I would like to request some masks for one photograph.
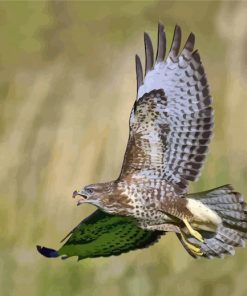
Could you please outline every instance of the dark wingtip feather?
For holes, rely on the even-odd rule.
[[[194,48],[195,42],[195,37],[194,33],[191,32],[185,44],[185,48],[190,51],[192,52]]]
[[[36,247],[39,253],[44,256],[50,258],[55,258],[59,256],[58,252],[55,250],[50,248],[42,247],[38,245]]]
[[[145,70],[145,74],[152,69],[154,61],[153,60],[153,48],[151,39],[147,33],[145,31],[144,36],[145,52],[146,59]]]
[[[193,59],[198,63],[201,63],[201,60],[198,49],[196,49],[192,54]]]
[[[166,36],[164,30],[164,26],[163,24],[159,22],[158,25],[158,42],[156,58],[157,63],[162,62],[164,60],[166,51]]]
[[[174,31],[173,39],[170,51],[170,55],[175,56],[177,56],[178,55],[181,43],[181,37],[182,33],[181,32],[181,28],[180,26],[176,24]]]
[[[136,68],[136,72],[137,86],[137,93],[139,88],[143,83],[143,73],[141,61],[139,56],[137,54],[135,57]]]

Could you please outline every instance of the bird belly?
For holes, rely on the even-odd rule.
[[[134,213],[135,218],[137,219],[140,225],[145,227],[147,226],[160,225],[162,224],[174,222],[172,218],[164,213],[154,208],[144,207],[140,208],[139,206]]]

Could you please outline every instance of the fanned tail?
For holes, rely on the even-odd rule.
[[[201,256],[208,258],[215,258],[213,257],[223,258],[225,254],[234,256],[236,247],[245,247],[245,241],[247,238],[247,205],[243,197],[240,193],[235,191],[231,185],[225,185],[208,191],[189,195],[188,197],[198,200],[218,214],[223,222],[218,226],[215,232],[205,231],[200,230],[201,235],[203,236],[204,242],[200,242],[191,236],[188,237],[188,241],[193,244],[198,246],[203,254]],[[199,257],[195,255],[194,257]]]

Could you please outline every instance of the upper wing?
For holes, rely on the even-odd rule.
[[[78,260],[103,256],[105,257],[113,255],[117,255],[133,250],[147,247],[158,241],[163,232],[143,230],[137,226],[135,221],[133,218],[129,217],[116,216],[110,215],[99,210],[97,210],[85,219],[68,234],[69,238],[61,248],[57,251],[49,248],[37,246],[38,251],[43,255],[47,257],[57,257],[63,255],[67,258],[73,256],[78,256]]]
[[[212,133],[213,121],[212,99],[210,95],[206,77],[198,51],[194,49],[195,36],[191,33],[179,55],[181,40],[181,27],[176,26],[170,51],[165,61],[166,41],[163,25],[159,24],[158,31],[158,45],[155,65],[153,61],[153,49],[151,40],[145,32],[144,36],[146,59],[145,76],[143,81],[143,73],[140,59],[136,55],[137,93],[137,97],[130,116],[130,134],[120,177],[132,174],[165,179],[178,188],[179,192],[185,192],[189,181],[195,181],[199,175],[205,159]]]

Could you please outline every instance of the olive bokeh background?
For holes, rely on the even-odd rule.
[[[0,2],[0,109],[0,158],[1,162],[0,177],[0,226],[0,295],[50,295],[54,296],[73,295],[100,295],[104,296],[151,295],[206,295],[247,295],[247,249],[238,249],[235,257],[228,257],[223,260],[194,260],[188,256],[173,234],[167,235],[156,245],[148,249],[129,253],[116,257],[84,260],[78,263],[73,258],[65,261],[57,259],[49,260],[39,255],[35,249],[36,243],[58,248],[60,239],[87,215],[95,209],[91,206],[77,207],[71,196],[73,190],[87,184],[116,178],[119,173],[128,136],[128,118],[136,93],[134,54],[139,53],[143,59],[143,32],[148,31],[156,43],[157,23],[160,19],[165,25],[169,47],[175,23],[183,28],[183,42],[192,30],[196,35],[196,46],[200,51],[213,95],[216,119],[215,132],[208,159],[200,180],[191,186],[191,191],[205,190],[224,184],[231,183],[247,197],[246,183],[247,179],[247,53],[247,2],[182,1],[160,2],[156,1],[140,2],[72,2],[50,1],[10,2]]]

